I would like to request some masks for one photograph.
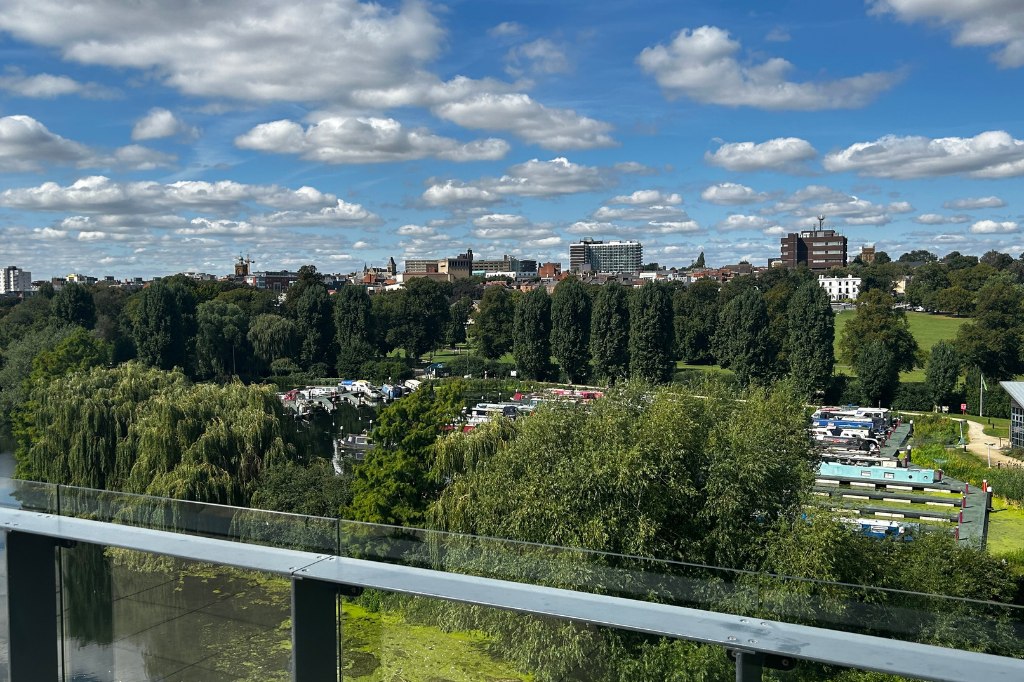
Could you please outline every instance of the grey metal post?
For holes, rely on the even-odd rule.
[[[747,651],[735,650],[736,682],[762,682],[763,660],[763,654]]]
[[[293,661],[292,682],[325,682],[338,679],[340,665],[336,614],[337,602],[337,586],[331,583],[307,579],[292,579],[292,653]]]
[[[57,682],[59,675],[56,582],[55,540],[44,536],[15,532],[7,532],[7,570],[10,674],[12,682]]]

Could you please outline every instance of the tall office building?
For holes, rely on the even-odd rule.
[[[612,241],[608,242],[591,240],[584,240],[570,245],[570,270],[577,273],[584,272],[617,273],[638,273],[642,267],[643,249],[642,244],[637,241]]]
[[[2,270],[2,278],[0,278],[0,294],[11,293],[22,293],[31,291],[31,272],[20,269],[16,266],[8,266]]]
[[[803,265],[812,270],[827,270],[834,267],[845,267],[848,263],[847,238],[833,230],[822,229],[825,216],[818,216],[820,229],[791,233],[781,239],[781,260],[785,267],[794,268]]]

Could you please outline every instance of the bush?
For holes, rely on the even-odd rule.
[[[862,392],[858,378],[842,374],[834,376],[832,381],[822,401],[825,404],[835,405],[858,404]]]
[[[469,374],[474,378],[483,378],[485,371],[490,378],[503,377],[509,377],[510,372],[514,369],[513,365],[495,360],[488,359],[476,354],[463,354],[445,362],[445,366],[453,377],[464,377]]]
[[[914,435],[915,443],[919,445],[927,445],[936,444],[944,446],[958,443],[960,438],[960,428],[958,423],[946,417],[938,415],[916,415],[912,417],[914,424]]]
[[[360,378],[366,379],[378,385],[388,381],[400,382],[413,377],[414,371],[403,358],[390,357],[382,359],[364,362],[360,367]]]
[[[933,407],[931,394],[926,384],[922,382],[901,382],[898,387],[891,406],[895,410],[920,411],[931,411]]]

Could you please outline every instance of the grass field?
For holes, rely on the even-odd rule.
[[[955,338],[960,326],[969,319],[915,312],[906,312],[909,326],[921,350],[927,353],[935,343],[941,340],[951,340]],[[854,309],[837,313],[835,320],[835,339],[834,346],[837,359],[840,355],[839,344],[845,324],[855,313]],[[915,382],[925,381],[925,372],[921,368],[901,374],[901,380]],[[851,375],[856,374],[848,365],[836,363],[836,372]]]
[[[993,502],[994,511],[991,513],[987,548],[990,553],[996,555],[1019,551],[1024,548],[1024,510],[1020,507],[1009,504],[1004,498],[994,497]]]
[[[980,418],[976,416],[966,415],[967,420],[982,424],[985,435],[1007,439],[1009,438],[1009,428],[1010,420],[1005,418],[989,417]]]

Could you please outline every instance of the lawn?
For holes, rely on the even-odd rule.
[[[990,515],[989,535],[987,549],[991,554],[998,555],[1024,550],[1024,510],[1020,507],[1009,504],[1004,498],[994,497],[993,502],[994,511]]]
[[[1009,428],[1010,420],[1005,418],[989,417],[982,418],[970,415],[965,415],[966,419],[983,425],[985,435],[1006,439],[1009,439]]]
[[[955,338],[960,326],[969,319],[915,312],[906,312],[907,319],[911,330],[921,350],[927,353],[938,340],[951,340]],[[837,359],[840,355],[839,344],[845,324],[855,313],[854,309],[837,313],[835,319],[835,337],[834,346]],[[901,374],[901,380],[907,382],[920,382],[925,380],[925,374],[923,369],[919,368]],[[848,365],[836,363],[836,373],[855,375],[854,371]]]

